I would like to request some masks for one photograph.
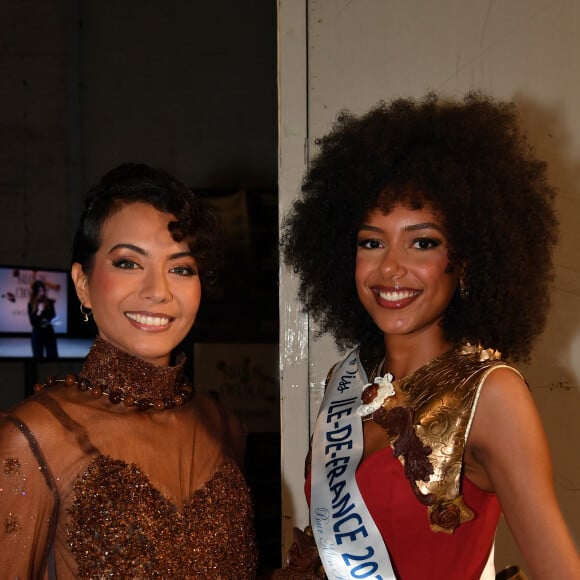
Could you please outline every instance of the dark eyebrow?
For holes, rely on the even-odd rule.
[[[434,229],[444,233],[443,228],[439,225],[435,223],[429,222],[415,224],[404,227],[405,231],[411,231],[409,232],[425,229]]]
[[[429,222],[414,224],[405,227],[403,231],[411,232],[426,229],[434,229],[439,231],[444,234],[443,228],[439,225],[435,223]],[[359,230],[366,230],[375,232],[379,233],[383,231],[381,228],[365,224],[363,224]]]
[[[187,257],[195,258],[195,256],[189,251],[183,251],[185,252],[181,252],[170,255],[169,258],[171,260],[179,259]]]
[[[139,254],[143,256],[147,256],[148,252],[142,248],[133,244],[125,243],[121,243],[113,246],[109,251],[109,254],[116,250],[121,249],[127,249]],[[185,257],[189,257],[194,258],[193,254],[189,251],[185,251],[172,254],[167,259],[172,260],[180,259]]]
[[[143,249],[133,244],[125,243],[115,244],[111,249],[110,247],[109,253],[111,253],[116,250],[119,249],[128,249],[133,251],[139,254],[144,256],[148,253]]]

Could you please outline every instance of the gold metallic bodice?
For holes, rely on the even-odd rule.
[[[405,470],[405,474],[419,500],[428,507],[431,529],[451,533],[462,523],[473,519],[474,514],[463,502],[460,486],[465,446],[482,384],[488,373],[495,368],[507,365],[500,360],[500,354],[496,351],[468,345],[454,349],[433,360],[404,379],[393,381],[395,395],[386,399],[381,408],[373,414],[373,419],[387,430],[390,444]]]

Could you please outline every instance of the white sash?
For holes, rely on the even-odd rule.
[[[383,580],[396,579],[384,541],[365,504],[355,479],[355,473],[363,453],[363,435],[362,422],[356,411],[360,404],[362,391],[368,380],[355,349],[334,370],[328,384],[316,423],[312,441],[311,494],[310,522],[326,574],[330,580],[364,579]]]

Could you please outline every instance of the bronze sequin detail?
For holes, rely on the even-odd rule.
[[[18,531],[20,526],[18,520],[17,516],[11,513],[5,518],[4,525],[4,532],[7,534],[13,533]]]
[[[17,457],[9,457],[3,460],[3,467],[5,475],[16,475],[20,473],[21,464]]]
[[[74,486],[74,498],[69,510],[71,522],[67,531],[69,546],[77,561],[79,576],[85,577],[246,579],[254,578],[256,556],[253,538],[252,507],[248,488],[238,468],[229,463],[222,465],[204,487],[195,491],[190,501],[181,509],[155,489],[138,466],[104,456],[97,456]]]
[[[46,383],[34,385],[34,391],[38,392],[60,383],[76,387],[79,391],[86,392],[95,399],[107,397],[112,404],[117,405],[121,403],[128,407],[135,407],[142,411],[153,410],[159,411],[179,406],[192,397],[193,392],[188,380],[183,374],[185,356],[181,354],[175,366],[156,366],[118,349],[97,336],[79,377],[69,374],[64,380],[51,376],[47,378]],[[167,387],[173,385],[172,390]]]

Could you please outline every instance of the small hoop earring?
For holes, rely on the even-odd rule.
[[[89,317],[92,313],[93,312],[89,309],[85,309],[84,305],[81,302],[79,308],[82,316],[82,320],[85,324],[89,321]]]

